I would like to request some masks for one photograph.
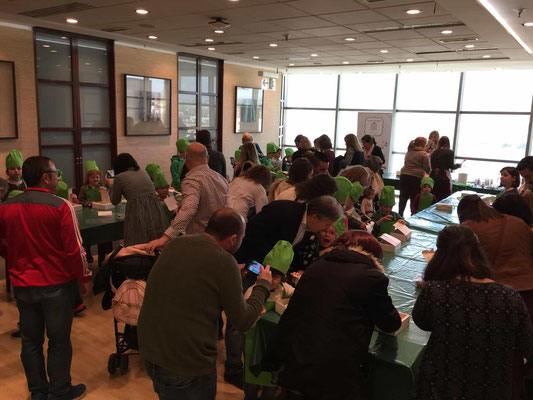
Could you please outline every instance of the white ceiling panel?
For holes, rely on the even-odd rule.
[[[402,24],[392,20],[387,20],[389,21],[377,22],[366,23],[358,24],[353,24],[347,25],[345,26],[349,28],[358,31],[363,31],[383,29],[393,28],[397,28],[402,26]]]
[[[488,48],[495,47],[490,44],[490,43],[482,41],[468,41],[470,42],[454,43],[441,43],[441,44],[449,49],[456,50],[460,50],[465,49],[465,45],[468,45],[473,44],[475,49],[482,48]]]
[[[432,46],[427,46],[407,47],[403,47],[403,50],[413,53],[428,52],[433,52],[444,51],[448,50],[448,49],[442,46],[436,45]]]
[[[392,7],[384,7],[376,8],[375,10],[383,15],[395,20],[406,19],[415,19],[430,16],[445,15],[449,13],[436,2],[432,2],[428,2],[405,5],[398,6]],[[417,9],[421,11],[421,13],[412,15],[405,12],[411,9]]]
[[[418,3],[427,3],[427,1],[422,0],[416,1],[418,0],[384,0],[382,1],[369,3],[364,0],[356,0],[357,2],[365,5],[370,8],[378,8],[398,6],[405,5],[409,5],[414,7],[408,7],[408,9],[415,8],[414,6]]]
[[[328,45],[310,46],[313,50],[331,52],[333,55],[333,52],[340,51],[350,51],[349,47],[340,44],[336,45],[335,44],[331,45]]]
[[[284,38],[284,34],[288,34],[291,40],[294,39],[298,39],[314,37],[312,35],[296,30],[287,30],[285,31],[284,31],[264,33],[264,35],[269,37],[271,39],[279,40],[280,38]]]
[[[326,0],[328,1],[320,0],[300,0],[296,1],[291,1],[284,3],[287,5],[299,9],[308,13],[316,15],[320,14],[329,13],[343,12],[366,9],[366,7],[352,0]]]
[[[370,10],[362,10],[360,11],[346,12],[342,13],[326,14],[321,15],[321,18],[332,22],[339,25],[359,24],[360,23],[373,22],[386,21],[390,19],[374,11]]]
[[[461,23],[455,16],[447,14],[449,15],[428,16],[416,18],[404,19],[400,19],[396,21],[403,25],[408,26],[426,25],[433,24],[446,24]]]
[[[275,20],[275,23],[279,25],[287,28],[300,30],[301,29],[308,29],[326,27],[335,26],[335,24],[324,19],[313,16],[305,16],[307,17],[289,18]]]
[[[405,29],[403,30],[376,32],[368,33],[368,35],[378,40],[387,41],[393,40],[416,39],[425,38],[422,35],[413,29]]]
[[[343,57],[344,56],[353,56],[366,55],[366,53],[365,52],[361,50],[352,49],[350,50],[334,51],[330,51],[331,54],[335,54],[334,55]]]
[[[433,28],[423,28],[417,29],[417,32],[426,37],[431,38],[448,38],[459,37],[478,36],[475,32],[463,24],[462,26],[456,26]],[[451,30],[454,32],[451,34],[447,34],[447,35],[440,33],[444,30]]]
[[[289,43],[295,46],[314,46],[328,45],[332,45],[336,44],[332,42],[327,39],[328,38],[310,37],[312,38],[294,39],[289,39]]]
[[[302,11],[286,5],[282,3],[274,3],[272,4],[250,7],[237,8],[232,10],[225,10],[222,14],[225,18],[236,20],[243,20],[244,19],[249,20],[266,21],[287,18],[304,16],[309,15]]]
[[[363,50],[365,53],[370,54],[378,55],[383,57],[387,57],[388,55],[395,54],[402,54],[409,53],[404,50],[399,48],[396,48],[392,47],[394,48],[374,49],[367,49]],[[386,50],[389,52],[387,53],[381,53],[381,50]]]
[[[432,40],[427,38],[423,38],[421,39],[417,39],[395,40],[390,40],[386,41],[393,46],[398,47],[405,47],[426,46],[431,46],[435,44],[437,44]]]
[[[347,44],[350,43],[359,43],[376,41],[377,40],[367,35],[359,33],[355,33],[350,35],[328,36],[327,39],[334,42],[339,43]],[[344,40],[348,37],[356,39],[352,41],[348,41]]]
[[[355,43],[346,45],[348,46],[357,49],[379,49],[392,48],[393,46],[387,43],[378,41],[373,41],[375,42]]]
[[[334,27],[322,28],[303,30],[303,32],[313,35],[318,36],[331,36],[347,34],[346,35],[354,34],[356,33],[352,30],[341,26],[338,26]]]

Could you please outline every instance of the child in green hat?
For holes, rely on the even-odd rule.
[[[80,203],[85,207],[92,207],[93,202],[100,202],[101,198],[100,189],[104,186],[101,181],[102,179],[102,175],[97,164],[95,160],[86,160],[85,163],[85,170],[86,172],[84,185],[80,189],[78,199]]]
[[[395,204],[394,186],[384,186],[380,196],[380,209],[374,214],[372,219],[375,223],[373,230],[373,233],[377,238],[383,234],[389,234],[395,230],[393,225],[397,222],[410,226],[408,222],[404,221],[400,215],[392,210],[392,209]]]
[[[436,203],[436,196],[433,194],[431,192],[434,186],[434,180],[429,177],[424,177],[421,181],[420,187],[422,192],[416,196],[415,200],[411,206],[411,214],[413,215],[427,208]]]
[[[181,191],[181,177],[184,166],[184,156],[187,149],[190,143],[185,139],[178,139],[176,143],[177,155],[175,155],[171,158],[171,162],[170,169],[172,181],[171,183],[172,187],[178,191]]]
[[[285,148],[285,156],[282,161],[282,170],[287,172],[292,164],[292,157],[294,153],[294,150],[291,148]]]
[[[280,160],[281,154],[281,150],[278,145],[273,142],[269,142],[267,145],[267,157],[270,162],[271,167],[270,165],[271,170],[275,172],[281,169],[282,165],[282,161]]]
[[[18,150],[14,149],[9,152],[6,158],[6,169],[8,189],[6,193],[1,195],[6,196],[13,190],[18,190],[23,191],[26,187],[26,185],[22,179],[22,166],[23,162],[22,155]]]
[[[152,162],[147,164],[145,169],[147,173],[150,177],[153,182],[154,180],[155,175],[158,171],[162,171],[161,170],[160,166],[156,163]]]
[[[161,205],[165,214],[167,217],[169,225],[174,218],[176,214],[176,210],[170,211],[168,207],[165,202],[165,200],[169,195],[169,189],[170,187],[162,171],[160,170],[155,172],[153,182],[154,182],[155,190],[161,202]]]
[[[280,240],[266,256],[263,262],[263,266],[270,265],[272,276],[272,282],[270,288],[270,295],[266,302],[263,309],[264,313],[269,312],[275,312],[276,302],[280,302],[287,304],[295,289],[290,285],[282,281],[288,271],[293,259],[294,255],[292,244],[286,241]],[[250,359],[256,335],[256,327],[255,325],[246,332],[245,355],[245,383],[244,390],[246,399],[257,399],[259,389],[261,389],[261,399],[268,400],[274,400],[277,385],[272,383],[272,375],[268,372],[260,372],[257,376],[250,371]],[[253,290],[254,285],[247,290],[244,296],[245,300],[249,298]]]

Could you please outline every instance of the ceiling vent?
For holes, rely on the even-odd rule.
[[[102,31],[110,33],[124,31],[128,30],[128,28],[124,27],[113,27],[111,28],[107,28],[101,29]]]
[[[30,11],[21,12],[20,15],[36,18],[40,18],[60,14],[71,13],[83,11],[95,8],[95,7],[89,4],[81,3],[77,2],[73,2],[58,6],[52,7],[43,8]]]
[[[448,44],[455,43],[474,42],[479,40],[479,38],[475,37],[471,37],[467,38],[445,38],[438,40],[442,43]]]
[[[371,4],[383,2],[388,0],[363,0],[367,3]]]

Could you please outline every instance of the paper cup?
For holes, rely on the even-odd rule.
[[[458,182],[464,184],[468,183],[467,182],[467,173],[459,173],[458,176]]]

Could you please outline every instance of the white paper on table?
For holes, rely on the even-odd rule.
[[[388,234],[384,234],[379,237],[388,243],[394,246],[396,246],[400,244],[401,242],[400,240]]]
[[[366,225],[366,229],[369,234],[372,234],[375,222],[373,221],[372,221]]]
[[[109,195],[107,188],[103,187],[101,187],[100,190],[101,199],[101,203],[105,204],[110,203],[111,203]]]
[[[393,226],[399,231],[406,236],[408,236],[411,232],[411,230],[406,225],[399,222],[396,222]]]
[[[98,211],[98,216],[111,216],[113,215],[112,211]]]
[[[178,208],[178,204],[174,196],[169,196],[164,199],[164,202],[169,210],[172,211],[176,210]]]

